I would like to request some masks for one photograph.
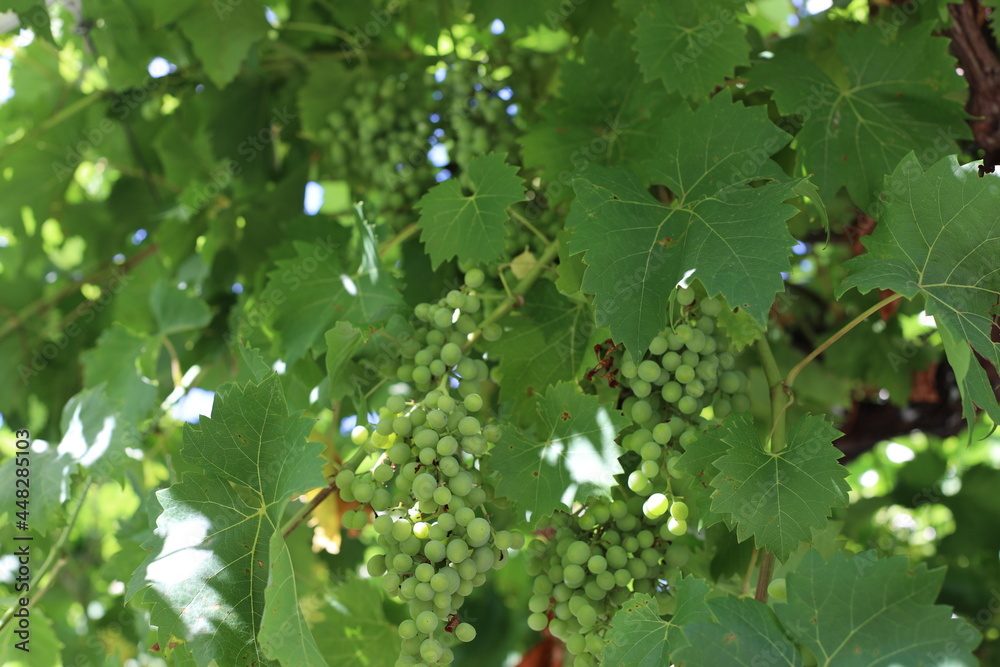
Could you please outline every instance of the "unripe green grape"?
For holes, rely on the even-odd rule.
[[[723,398],[717,398],[712,406],[715,418],[721,420],[725,419],[732,411],[732,404],[730,400]]]
[[[412,381],[419,386],[422,385],[426,385],[430,383],[432,375],[428,367],[424,366],[415,366],[412,372]]]
[[[359,446],[364,444],[368,441],[369,435],[368,429],[364,426],[358,425],[353,428],[350,436],[352,443]]]
[[[782,601],[787,599],[787,587],[786,580],[783,578],[772,579],[767,588],[768,595],[769,595],[777,600]]]
[[[680,412],[684,414],[689,415],[696,413],[699,408],[698,400],[693,397],[687,395],[680,398],[677,403],[677,407]]]
[[[435,489],[433,493],[433,500],[438,504],[443,506],[448,504],[450,501],[453,493],[446,487],[442,486]]]
[[[667,351],[661,359],[661,367],[670,372],[674,372],[681,365],[682,361],[681,355],[674,351]]]
[[[401,542],[410,536],[412,532],[412,525],[407,519],[402,519],[394,522],[391,531],[391,535],[397,542]],[[408,569],[408,565],[407,567],[393,567],[398,571],[402,571]]]
[[[443,651],[443,647],[440,642],[433,638],[428,638],[423,641],[420,646],[420,655],[422,659],[429,663],[437,662],[441,658]]]
[[[453,366],[457,364],[462,360],[463,354],[460,346],[450,342],[443,345],[439,357],[442,362],[448,366]]]
[[[691,340],[685,343],[686,349],[696,353],[701,353],[706,348],[707,340],[708,340],[705,333],[699,329],[694,329]]]
[[[646,360],[640,363],[637,368],[637,374],[640,379],[650,383],[654,382],[659,377],[660,368],[656,361]]]
[[[677,292],[677,303],[682,306],[689,306],[694,302],[695,294],[693,288],[687,287],[689,288],[679,288]]]
[[[667,525],[670,533],[676,536],[681,536],[687,533],[687,525],[686,521],[671,517],[666,525]]]
[[[628,487],[634,492],[639,493],[645,490],[649,485],[649,478],[639,470],[635,470],[628,476]]]
[[[643,505],[643,512],[646,517],[653,519],[660,517],[669,509],[670,502],[666,495],[662,493],[655,493],[647,497]]]
[[[671,568],[681,568],[688,562],[690,555],[689,549],[685,545],[673,543],[666,550],[664,554],[664,563]]]
[[[686,364],[683,364],[678,367],[674,373],[674,377],[676,381],[682,384],[686,384],[694,380],[696,374],[694,368]]]
[[[684,394],[684,389],[682,385],[674,381],[669,381],[662,386],[661,395],[664,401],[669,404],[675,404]]]
[[[469,412],[477,412],[482,409],[484,403],[482,397],[476,393],[466,396],[463,402],[465,409]]]
[[[441,308],[435,312],[433,316],[433,323],[435,327],[441,330],[446,330],[453,324],[453,311],[445,308]]]
[[[673,518],[679,520],[687,520],[689,513],[689,509],[686,503],[682,501],[675,501],[670,507],[670,513]]]
[[[718,381],[718,385],[720,390],[727,394],[734,394],[739,391],[741,384],[741,379],[739,374],[737,371],[727,370],[721,374]]]
[[[636,379],[631,383],[631,388],[636,397],[641,398],[639,399],[645,398],[651,394],[651,384],[641,379]]]
[[[643,445],[639,452],[641,457],[645,461],[655,461],[662,455],[662,445],[654,441],[650,441]]]
[[[565,553],[565,557],[568,562],[580,565],[586,563],[591,554],[590,546],[585,542],[578,540],[570,543],[567,548]]]
[[[447,415],[451,415],[454,411],[456,406],[456,402],[454,398],[449,395],[445,394],[438,399],[437,408]]]
[[[638,370],[635,364],[630,360],[625,360],[621,363],[620,370],[622,376],[628,379],[636,378]]]
[[[653,460],[645,460],[640,465],[640,471],[649,479],[655,478],[659,472],[659,466],[657,462]]]
[[[651,341],[649,345],[649,352],[653,355],[663,355],[668,349],[668,342],[665,337],[655,336]]]
[[[442,541],[436,540],[430,540],[425,544],[423,551],[425,557],[431,562],[440,562],[446,558],[446,548]]]
[[[483,428],[483,435],[489,443],[494,444],[498,442],[502,436],[502,432],[499,426],[495,424],[489,424]]]
[[[500,339],[503,334],[502,326],[496,323],[487,323],[482,329],[482,337],[487,341],[494,342]]]
[[[476,636],[476,629],[470,623],[462,622],[455,628],[454,633],[460,642],[467,643],[473,641]]]
[[[652,416],[652,409],[649,403],[644,400],[638,400],[632,405],[631,412],[632,419],[637,423],[642,424],[648,421]]]
[[[431,350],[427,348],[420,350],[414,357],[414,364],[417,366],[428,366],[433,361],[435,356]]]
[[[580,633],[573,633],[566,639],[566,648],[571,654],[575,655],[583,653],[586,649],[586,640]]]
[[[582,566],[574,563],[565,566],[563,572],[563,580],[566,585],[575,588],[581,586],[586,576],[586,572]]]
[[[466,536],[468,544],[473,547],[479,547],[485,544],[489,540],[491,529],[488,521],[481,517],[475,517],[466,527]]]
[[[340,489],[349,489],[353,483],[355,478],[355,473],[349,469],[343,469],[335,476],[335,485]]]
[[[672,431],[669,423],[659,423],[652,430],[652,437],[654,442],[660,445],[666,445],[672,437]],[[644,457],[645,458],[655,458],[653,457]]]
[[[465,284],[471,289],[475,289],[481,286],[485,279],[485,274],[481,269],[473,268],[465,273],[464,280]]]
[[[685,385],[685,394],[694,398],[699,398],[705,393],[705,389],[704,385],[700,379],[695,378]]]
[[[681,354],[682,365],[687,365],[693,368],[697,366],[701,359],[699,354],[688,349],[685,349]]]
[[[399,634],[402,639],[409,639],[415,637],[418,631],[416,622],[412,619],[406,619],[399,624],[398,629]]]
[[[537,612],[530,615],[527,620],[527,624],[531,630],[538,632],[542,631],[548,624],[548,615],[542,612]]]
[[[392,560],[392,569],[397,572],[408,572],[412,564],[412,558],[410,555],[403,553],[399,553],[394,556]]]
[[[723,306],[721,300],[715,298],[711,299],[704,299],[699,302],[699,306],[702,314],[711,318],[715,318],[722,312]]]
[[[429,563],[419,563],[414,569],[414,575],[418,582],[428,583],[435,574],[435,567]]]
[[[351,485],[351,491],[357,501],[363,504],[368,503],[371,499],[374,492],[374,489],[369,481],[358,479]]]
[[[480,423],[477,418],[470,416],[466,416],[461,419],[458,425],[459,432],[467,436],[471,436],[480,432]]]
[[[687,324],[681,324],[676,328],[674,332],[678,339],[685,344],[685,345],[691,341],[694,336],[694,330]]]

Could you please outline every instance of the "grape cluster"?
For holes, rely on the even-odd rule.
[[[412,362],[400,368],[399,378],[416,386],[419,401],[392,394],[381,409],[374,431],[360,425],[351,433],[354,442],[378,454],[375,464],[359,472],[345,467],[334,479],[342,500],[360,502],[364,508],[344,516],[345,526],[361,529],[368,523],[369,508],[375,516],[371,524],[382,552],[372,556],[367,563],[369,575],[381,577],[383,588],[391,596],[407,603],[410,617],[398,626],[403,648],[396,667],[451,664],[454,657],[446,639],[450,633],[465,643],[475,638],[476,629],[460,618],[459,611],[470,592],[485,582],[487,571],[505,566],[508,549],[520,549],[524,543],[523,535],[493,528],[483,505],[492,494],[478,467],[478,461],[501,436],[500,428],[486,419],[484,401],[478,391],[489,372],[484,361],[471,357],[466,344],[472,331],[500,335],[480,319],[483,310],[474,289],[483,283],[483,272],[475,268],[466,274],[466,289],[451,291],[436,304],[421,304],[414,310],[417,322],[412,339],[404,344],[403,357]]]
[[[639,454],[639,463],[628,475],[628,489],[649,500],[644,506],[648,516],[659,511],[671,477],[677,477],[676,461],[683,449],[696,438],[698,429],[704,421],[700,413],[710,406],[714,420],[722,420],[732,411],[745,411],[750,407],[747,395],[748,380],[745,374],[735,368],[735,357],[725,349],[726,338],[716,335],[715,319],[724,307],[718,300],[704,299],[695,304],[693,288],[685,288],[677,292],[677,302],[681,312],[681,322],[653,338],[645,357],[636,362],[628,352],[621,355],[620,362],[609,375],[620,380],[625,397],[622,404],[625,414],[630,416],[636,428],[622,438],[623,449]],[[671,520],[686,530],[685,517],[674,515]]]
[[[590,667],[599,663],[603,651],[605,630],[614,613],[635,591],[655,595],[663,613],[670,611],[673,600],[666,585],[666,578],[687,562],[689,555],[687,547],[670,543],[675,534],[660,517],[649,519],[641,513],[642,498],[633,496],[627,500],[595,500],[576,516],[558,511],[538,532],[546,536],[532,541],[528,548],[527,570],[534,578],[527,625],[538,632],[547,627],[554,636],[564,641],[576,667]]]
[[[370,77],[359,78],[339,108],[328,114],[327,124],[320,136],[328,145],[332,177],[347,180],[359,188],[373,185],[382,197],[382,210],[389,211],[407,208],[433,183],[436,170],[426,157],[428,142],[432,129],[426,113],[425,89],[419,85],[419,79],[402,74],[389,74],[381,79]]]
[[[675,467],[681,453],[705,426],[710,406],[713,420],[721,420],[733,410],[747,410],[747,376],[735,368],[735,357],[726,350],[727,340],[716,333],[716,319],[724,305],[713,298],[696,301],[694,289],[686,288],[677,292],[674,325],[654,338],[644,356],[638,360],[609,341],[597,348],[599,363],[587,376],[602,378],[619,391],[620,406],[633,423],[621,438],[627,481],[614,491],[619,497],[612,502],[593,500],[578,516],[558,513],[539,531],[543,536],[529,545],[529,572],[536,575],[528,623],[533,630],[547,629],[565,642],[576,667],[589,667],[599,662],[609,621],[623,602],[635,591],[656,596],[662,614],[671,613],[674,602],[668,581],[690,556],[687,546],[675,541],[688,533],[689,505],[671,490],[671,481],[684,475]]]
[[[444,71],[444,78],[439,85],[441,96],[441,115],[445,122],[445,136],[450,137],[453,150],[452,161],[466,167],[475,155],[487,152],[504,152],[513,155],[517,150],[517,140],[521,130],[517,118],[508,113],[514,93],[513,88],[497,82],[486,64],[471,60],[457,60],[448,64]]]

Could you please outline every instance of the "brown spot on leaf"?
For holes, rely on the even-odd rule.
[[[561,418],[564,422],[570,418],[570,414],[566,411],[561,412]]]

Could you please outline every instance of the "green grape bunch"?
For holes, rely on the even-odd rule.
[[[370,455],[358,470],[346,465],[333,480],[342,500],[360,502],[362,507],[344,514],[343,523],[350,528],[365,529],[370,522],[380,552],[370,557],[366,565],[369,575],[380,578],[383,589],[391,597],[405,604],[410,616],[398,626],[403,648],[396,667],[419,665],[447,665],[453,663],[452,636],[462,643],[474,640],[477,629],[461,617],[461,607],[475,588],[484,585],[488,571],[502,568],[508,562],[508,550],[524,547],[524,535],[494,527],[485,505],[494,493],[478,462],[501,437],[501,430],[491,419],[481,391],[490,373],[485,361],[473,354],[474,332],[486,338],[497,338],[502,331],[486,317],[476,290],[484,283],[483,271],[474,268],[465,274],[465,288],[450,291],[435,304],[422,303],[415,307],[413,336],[402,345],[401,356],[406,362],[397,370],[397,378],[413,387],[414,396],[391,394],[379,412],[374,429],[359,425],[351,433],[352,441]]]
[[[661,512],[652,518],[642,513],[642,499],[634,495],[627,499],[594,500],[576,513],[557,512],[539,524],[539,538],[532,540],[527,549],[528,559],[526,566],[530,575],[534,576],[532,594],[528,603],[528,626],[537,632],[547,628],[552,635],[564,641],[576,667],[590,667],[599,663],[604,647],[604,637],[612,616],[635,591],[655,595],[662,612],[669,612],[674,602],[668,581],[689,558],[687,546],[673,543],[674,533]]]

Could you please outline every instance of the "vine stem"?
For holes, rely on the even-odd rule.
[[[320,491],[313,499],[296,513],[281,529],[283,537],[287,538],[290,533],[310,514],[330,495],[337,490],[334,480],[330,480],[327,486]],[[341,467],[340,470],[347,469],[355,470],[360,463],[371,454],[362,444],[354,453]]]
[[[785,394],[783,379],[776,361],[764,335],[757,341],[757,349],[769,388],[770,394],[770,403],[772,422],[769,440],[769,449],[772,454],[780,451],[785,446],[785,422],[784,418]]]
[[[768,440],[769,450],[772,455],[776,454],[784,448],[786,439],[785,418],[784,410],[786,406],[784,385],[782,376],[765,335],[757,341],[757,348],[770,392],[770,404],[772,420],[771,432]],[[758,554],[762,555],[755,594],[755,599],[761,602],[767,602],[767,588],[770,582],[773,569],[774,557],[772,553],[761,549]]]
[[[514,287],[511,294],[504,299],[489,317],[484,320],[479,327],[470,337],[463,349],[468,349],[478,339],[484,327],[501,319],[514,308],[520,295],[529,290],[546,269],[548,264],[558,256],[559,242],[557,238],[550,243],[538,259],[536,264]]]
[[[383,243],[379,250],[379,256],[383,257],[396,246],[402,243],[414,235],[419,231],[416,222],[409,224],[392,237]]]
[[[821,354],[834,343],[871,315],[887,305],[903,297],[901,293],[895,293],[880,301],[863,312],[821,344],[789,371],[788,375],[785,380],[785,386],[790,389],[798,375],[804,367]]]
[[[61,557],[60,555],[78,518],[89,491],[94,482],[92,477],[88,477],[79,501],[68,521],[35,577],[35,582],[41,582],[51,570],[52,578],[65,561],[65,557]],[[11,606],[0,620],[0,633],[10,623],[14,616],[15,607]],[[51,586],[51,579],[47,584],[39,589],[31,598],[31,603],[35,604]]]
[[[538,237],[541,241],[547,245],[551,244],[551,240],[549,239],[540,231],[525,217],[513,209],[507,209],[510,216],[526,227]]]

